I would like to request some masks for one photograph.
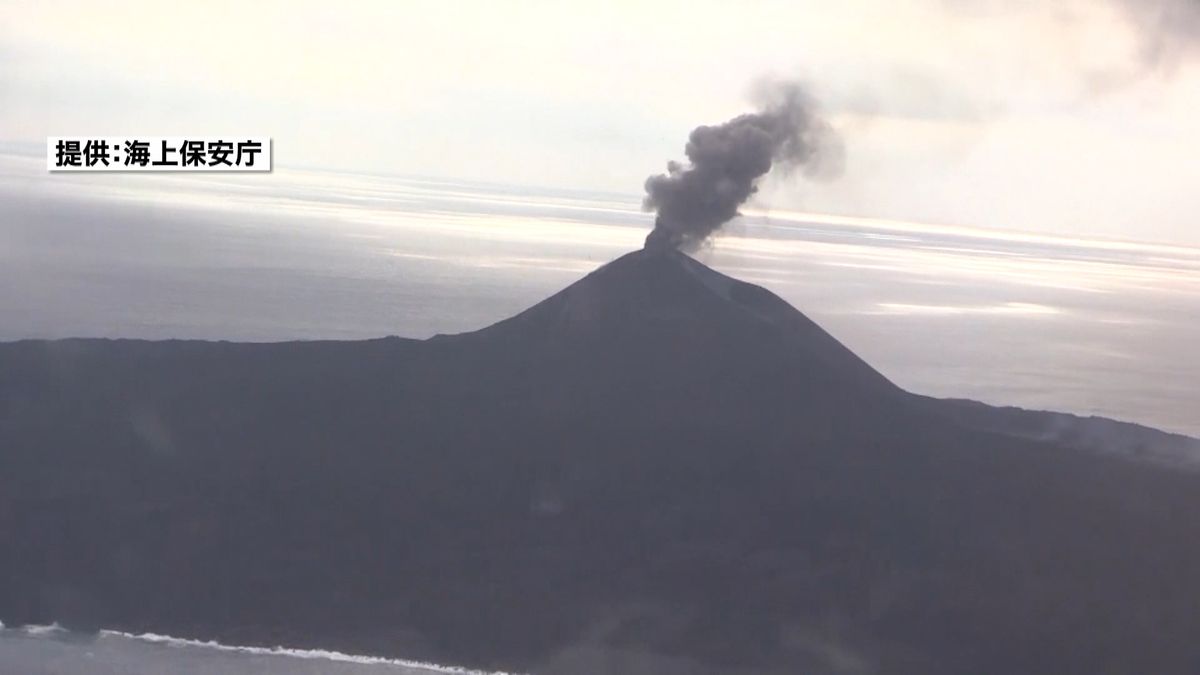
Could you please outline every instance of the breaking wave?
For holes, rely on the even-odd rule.
[[[364,665],[392,666],[458,675],[518,675],[501,671],[485,671],[453,666],[447,666],[426,662],[373,656],[348,654],[332,650],[287,648],[281,646],[263,647],[226,645],[218,642],[174,637],[166,635],[151,633],[138,634],[112,630],[102,630],[97,634],[101,638],[116,638],[174,647],[204,648],[224,652],[263,656],[269,656],[331,661]],[[71,632],[56,622],[46,625],[27,625],[11,628],[0,622],[0,631],[10,631],[32,637],[48,638],[68,636]]]
[[[18,629],[20,632],[30,636],[41,637],[63,634],[69,632],[56,622],[46,625],[25,625]],[[4,628],[4,624],[0,623],[0,628]]]
[[[461,675],[517,675],[498,671],[484,671],[452,666],[445,666],[426,662],[361,655],[353,655],[335,651],[316,649],[298,649],[279,646],[271,647],[235,646],[227,645],[216,642],[181,638],[152,633],[137,634],[110,630],[100,630],[100,637],[115,637],[176,647],[195,647],[212,649],[220,651],[266,656],[277,656],[334,661],[367,665],[387,665],[421,669],[439,673],[451,673]]]

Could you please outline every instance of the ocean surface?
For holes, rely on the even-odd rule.
[[[528,307],[624,252],[638,248],[653,221],[639,209],[640,195],[555,190],[434,179],[278,169],[271,174],[48,174],[42,158],[0,153],[0,339],[87,337],[258,341],[371,338],[390,334],[419,338],[480,328]],[[1161,244],[1087,239],[771,210],[759,205],[731,224],[697,259],[727,274],[765,286],[814,319],[896,383],[918,393],[1109,417],[1200,437],[1200,249]],[[169,638],[108,633],[83,638],[55,630],[0,629],[0,673],[402,673],[461,672],[393,661],[316,652],[230,648]]]

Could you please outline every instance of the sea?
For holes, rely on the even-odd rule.
[[[78,337],[263,341],[371,338],[388,335],[418,338],[477,329],[519,312],[624,253],[639,248],[652,223],[637,194],[280,167],[260,174],[48,174],[42,157],[0,150],[0,340]],[[754,203],[693,257],[719,271],[768,288],[804,312],[898,385],[923,394],[1113,418],[1200,437],[1200,248],[1168,243],[1064,236],[1022,231],[1018,222],[1003,230],[778,209]],[[245,649],[157,636],[111,633],[85,638],[47,627],[41,631],[0,631],[0,673],[90,673],[431,672],[429,666],[319,652]]]

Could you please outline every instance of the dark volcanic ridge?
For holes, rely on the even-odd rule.
[[[1193,534],[1200,501],[1195,465],[1196,441],[1129,424],[920,397],[898,388],[793,307],[765,289],[726,277],[673,250],[647,250],[625,255],[515,317],[475,332],[417,340],[259,344],[115,340],[26,341],[0,345],[0,538],[0,619],[5,625],[48,624],[167,634],[239,644],[281,644],[538,673],[746,673],[1047,674],[1109,672],[1193,673],[1200,660],[1200,544]]]
[[[809,376],[861,391],[886,392],[915,401],[960,424],[1019,437],[1182,468],[1200,468],[1200,440],[1135,424],[1100,417],[992,406],[969,400],[916,397],[904,392],[797,309],[767,289],[729,277],[672,248],[649,246],[606,264],[565,289],[521,313],[482,330],[434,339],[489,339],[521,341],[535,335],[543,345],[564,344],[570,333],[593,334],[618,325],[659,324],[674,335],[666,340],[685,346],[690,336],[719,326],[754,325],[765,333],[776,331],[785,338],[790,356],[806,360]]]

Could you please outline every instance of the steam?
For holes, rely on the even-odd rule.
[[[654,228],[646,240],[646,248],[664,249],[668,248],[695,249],[727,221],[738,215],[738,208],[756,193],[758,180],[776,167],[789,171],[798,168],[809,178],[832,178],[841,172],[843,152],[841,139],[819,112],[815,99],[800,84],[793,82],[774,82],[761,85],[757,91],[758,112],[744,114],[717,126],[700,126],[692,131],[685,149],[689,163],[668,162],[666,174],[653,175],[646,180],[643,209],[658,212]]]

